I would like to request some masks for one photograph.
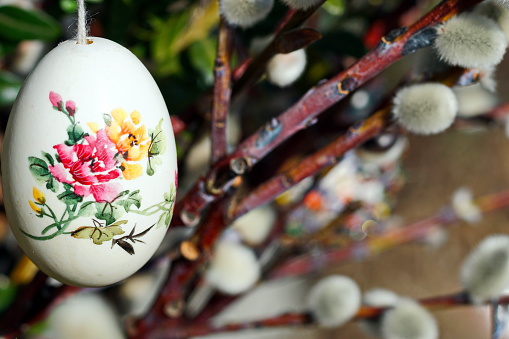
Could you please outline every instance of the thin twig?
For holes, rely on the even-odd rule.
[[[302,11],[298,11],[290,9],[275,29],[275,37],[267,47],[253,59],[248,59],[237,68],[234,72],[236,81],[233,87],[232,97],[235,97],[252,84],[262,75],[268,62],[278,51],[277,44],[281,36],[286,32],[299,27],[321,7],[325,0],[321,0],[314,6]]]
[[[214,86],[214,94],[212,110],[211,135],[211,160],[213,164],[223,158],[227,152],[226,124],[230,105],[231,87],[232,82],[230,61],[233,39],[233,31],[224,18],[220,19],[217,55],[214,70],[215,79]]]
[[[318,325],[309,311],[288,313],[263,319],[238,323],[232,323],[224,325],[215,325],[211,322],[199,323],[194,322],[184,326],[174,326],[174,323],[170,321],[165,321],[159,324],[159,328],[154,331],[144,338],[149,339],[155,338],[174,339],[181,339],[218,333],[223,333],[240,331],[249,329],[253,329],[283,327],[298,327],[306,325]],[[464,292],[452,294],[421,299],[417,301],[423,306],[432,311],[448,309],[459,306],[472,305],[468,297]],[[358,311],[353,320],[371,319],[381,315],[390,307],[378,307],[362,306]],[[509,297],[505,296],[499,298],[496,302],[500,305],[509,305]]]
[[[368,140],[377,135],[391,123],[390,105],[362,122],[351,128],[344,134],[319,151],[301,161],[298,165],[293,167],[289,170],[274,177],[257,188],[239,202],[233,209],[231,213],[231,218],[235,219],[246,213],[250,210],[272,200],[277,196],[304,179],[317,173],[327,167],[336,164],[338,160],[349,150],[353,149]]]
[[[461,220],[450,208],[445,208],[432,217],[419,221],[405,227],[387,231],[375,237],[367,238],[362,241],[354,243],[344,248],[326,251],[322,253],[313,256],[307,255],[303,255],[289,260],[278,265],[269,275],[270,278],[280,278],[292,276],[298,276],[315,272],[324,267],[344,262],[355,259],[360,259],[377,254],[383,251],[399,245],[422,239],[432,232],[438,227],[448,227]],[[480,210],[484,213],[495,211],[509,206],[509,189],[495,193],[480,197],[475,201]]]

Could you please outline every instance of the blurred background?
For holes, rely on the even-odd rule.
[[[144,62],[157,81],[172,115],[179,117],[186,129],[177,136],[181,196],[208,166],[210,154],[208,139],[209,113],[219,18],[217,1],[201,0],[88,0],[87,5],[91,35],[105,37],[125,46]],[[328,268],[316,276],[264,283],[219,315],[219,319],[234,320],[262,317],[268,313],[304,309],[308,287],[319,277],[333,273],[345,274],[356,280],[363,291],[377,287],[387,288],[402,295],[420,298],[460,292],[459,268],[466,255],[486,234],[507,233],[509,211],[502,210],[486,215],[479,224],[458,223],[446,231],[439,231],[418,243],[402,245],[361,261],[355,261]],[[307,62],[303,74],[292,86],[280,88],[264,77],[235,98],[230,114],[229,139],[231,148],[268,120],[284,111],[311,87],[345,69],[377,44],[380,38],[394,28],[411,24],[435,5],[438,1],[378,0],[328,0],[305,25],[320,32],[324,37],[306,48]],[[431,216],[450,203],[454,191],[461,187],[469,187],[476,197],[509,187],[509,144],[504,125],[490,120],[474,120],[470,123],[456,126],[441,134],[433,136],[408,136],[408,146],[402,157],[401,185],[391,194],[392,215],[403,225]],[[59,43],[74,36],[76,24],[76,3],[71,0],[0,0],[0,126],[3,134],[11,107],[24,80],[42,56]],[[315,126],[299,133],[259,164],[248,177],[246,191],[293,163],[326,144],[353,123],[366,117],[390,97],[400,83],[414,79],[435,66],[429,57],[431,51],[424,51],[399,62],[359,89],[362,95],[352,96],[329,109]],[[157,295],[157,288],[168,267],[144,270],[120,285],[86,293],[99,297],[92,300],[77,300],[75,308],[82,311],[58,311],[29,330],[26,337],[75,339],[69,333],[81,334],[80,338],[122,338],[120,324],[128,315],[141,314]],[[0,312],[6,310],[22,286],[30,282],[37,270],[22,255],[10,231],[2,203],[0,207]],[[490,339],[489,307],[464,306],[435,312],[442,338]],[[235,30],[234,67],[259,50],[260,38],[269,37],[288,9],[277,0],[270,15],[253,28]],[[370,338],[355,322],[338,329],[324,330],[313,328],[255,331],[245,334],[215,335],[227,338]],[[498,81],[497,94],[480,93],[489,102],[478,113],[488,112],[495,105],[509,101],[509,61],[508,57],[493,73]],[[88,331],[74,319],[96,311],[100,314],[95,331]],[[165,240],[162,252],[174,244],[174,236]],[[67,322],[74,331],[57,327],[60,322]],[[275,203],[275,209],[285,209]]]

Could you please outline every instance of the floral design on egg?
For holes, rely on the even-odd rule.
[[[61,143],[53,146],[53,155],[42,150],[42,158],[32,156],[28,158],[30,172],[37,183],[56,196],[59,202],[66,206],[64,211],[60,216],[55,213],[56,208],[51,208],[42,190],[34,186],[32,192],[34,200],[27,201],[37,217],[49,219],[49,224],[37,235],[21,231],[31,239],[45,241],[61,235],[69,235],[77,239],[88,239],[98,246],[111,240],[111,248],[117,245],[131,255],[135,254],[134,244],[145,242],[141,238],[153,228],[168,226],[171,219],[176,192],[177,174],[175,170],[175,182],[163,196],[160,202],[142,209],[142,193],[138,190],[124,190],[122,180],[135,180],[144,175],[153,176],[157,167],[163,161],[157,157],[165,152],[166,140],[162,128],[163,118],[154,129],[148,129],[142,122],[142,114],[136,110],[130,113],[121,108],[117,108],[103,115],[104,124],[87,122],[90,132],[86,132],[76,119],[78,108],[75,102],[71,100],[64,102],[59,94],[51,91],[49,95],[50,102],[54,109],[64,114],[71,124],[66,128],[67,138]],[[136,233],[137,224],[130,227],[130,233],[125,235],[128,222],[125,218],[126,212],[146,216],[159,215],[158,221]],[[90,225],[76,225],[74,230],[68,230],[75,220],[82,217],[90,218]]]

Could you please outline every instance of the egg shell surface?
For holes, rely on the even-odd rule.
[[[27,256],[45,273],[64,283],[79,286],[97,287],[115,283],[133,274],[149,260],[164,237],[172,215],[177,183],[177,166],[175,142],[168,110],[160,91],[148,70],[129,50],[107,39],[90,37],[87,44],[77,44],[75,40],[68,40],[60,44],[44,57],[24,83],[11,112],[3,145],[2,156],[3,192],[8,219],[16,239]]]

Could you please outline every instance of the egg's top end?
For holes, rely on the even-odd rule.
[[[51,52],[64,48],[69,51],[92,52],[97,51],[101,51],[126,52],[133,55],[128,49],[117,43],[111,40],[105,38],[95,37],[86,37],[87,44],[80,44],[74,39],[67,40],[62,42],[55,48]]]

